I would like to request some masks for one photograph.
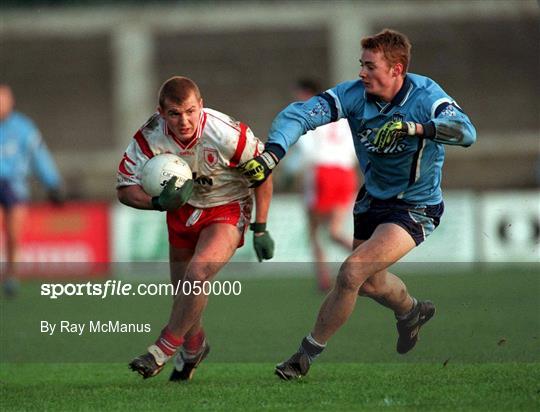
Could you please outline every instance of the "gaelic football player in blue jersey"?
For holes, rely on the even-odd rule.
[[[3,293],[9,297],[14,296],[18,289],[18,281],[15,275],[15,265],[19,248],[20,237],[28,212],[26,205],[30,196],[29,179],[30,175],[34,174],[46,188],[49,200],[55,204],[63,203],[62,180],[53,159],[36,126],[28,117],[14,109],[15,101],[11,88],[6,84],[0,84],[0,225],[2,233],[6,240],[6,262],[2,262],[2,285]]]
[[[285,381],[306,375],[313,360],[323,351],[327,342],[348,319],[354,308],[358,296],[368,296],[394,311],[397,321],[398,338],[397,351],[403,354],[411,350],[417,343],[419,328],[435,314],[435,307],[431,301],[419,301],[410,295],[404,283],[387,269],[421,243],[437,227],[444,209],[440,185],[445,145],[469,146],[476,141],[476,130],[461,108],[439,85],[429,78],[407,72],[410,58],[411,45],[406,35],[387,29],[375,35],[361,40],[360,79],[342,83],[304,102],[292,103],[274,118],[264,153],[242,165],[243,172],[255,186],[263,182],[291,146],[307,131],[345,117],[351,129],[356,153],[364,176],[365,184],[359,192],[354,209],[354,234],[353,251],[340,268],[334,288],[323,302],[314,328],[302,341],[298,351],[290,358],[276,367],[275,373]]]

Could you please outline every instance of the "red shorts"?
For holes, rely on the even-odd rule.
[[[205,228],[213,224],[221,223],[230,224],[237,227],[242,234],[238,247],[241,247],[244,243],[244,234],[249,224],[251,216],[252,204],[251,198],[247,198],[227,204],[219,206],[207,208],[197,208],[188,204],[174,211],[167,212],[167,223],[169,238],[169,242],[173,247],[180,248],[195,249],[201,231]]]
[[[348,169],[332,166],[317,166],[314,170],[313,175],[308,180],[306,191],[307,204],[310,210],[321,213],[327,213],[338,207],[345,207],[349,205],[354,197],[358,188],[358,178],[355,169]]]

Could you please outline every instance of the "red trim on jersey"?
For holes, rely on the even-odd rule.
[[[229,123],[228,123],[222,119],[216,116],[211,114],[212,113],[207,113],[207,114],[216,119],[220,121],[230,127],[239,132],[240,130],[240,129]]]
[[[137,142],[139,146],[142,151],[148,158],[152,158],[154,155],[148,143],[141,130],[140,130],[135,134],[134,138]]]
[[[127,154],[125,152],[123,158],[121,161],[119,165],[119,172],[125,175],[129,176],[133,176],[133,173],[129,172],[126,167],[125,162],[128,162],[134,165],[135,165],[135,162],[129,158]]]
[[[245,148],[247,140],[246,134],[248,127],[248,126],[243,123],[240,123],[240,134],[239,138],[235,152],[230,161],[229,164],[230,167],[236,167],[239,163],[242,154]]]
[[[203,129],[206,123],[206,118],[207,118],[206,114],[203,110],[202,113],[200,117],[197,129],[195,135],[194,139],[191,140],[187,145],[185,149],[189,149],[193,147],[201,136],[202,136]]]
[[[201,120],[200,125],[198,132],[198,137],[201,137],[207,120],[207,116],[206,112],[203,112],[203,115]]]
[[[185,148],[185,146],[174,133],[173,131],[169,129],[167,124],[165,121],[164,126],[164,134],[169,137],[173,139],[173,140],[180,148],[184,150]]]

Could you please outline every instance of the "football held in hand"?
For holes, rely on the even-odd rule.
[[[178,178],[175,186],[180,189],[186,181],[192,178],[192,173],[190,167],[183,159],[178,156],[173,154],[165,153],[153,157],[147,161],[142,170],[142,186],[145,192],[151,196],[158,196],[171,178],[176,176]]]

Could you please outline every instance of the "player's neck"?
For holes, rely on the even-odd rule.
[[[182,144],[186,145],[192,142],[196,137],[197,132],[195,130],[195,132],[192,136],[188,137],[183,137],[176,135],[178,139],[182,142]]]
[[[397,94],[398,94],[402,87],[404,82],[404,77],[400,77],[395,79],[397,80],[385,90],[382,94],[378,96],[383,101],[388,103],[392,101]]]

